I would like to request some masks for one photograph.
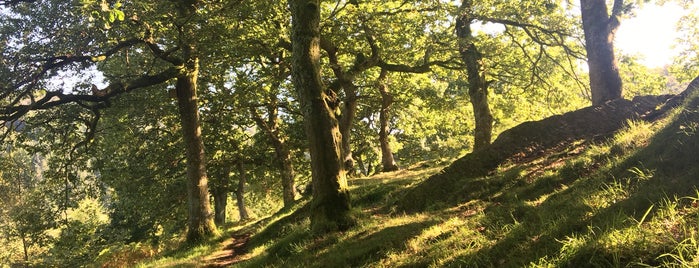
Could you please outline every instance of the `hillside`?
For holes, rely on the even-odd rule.
[[[516,129],[502,134],[493,146],[504,146],[497,151],[477,152],[456,161],[446,168],[438,163],[427,163],[404,170],[352,180],[353,205],[359,222],[357,227],[347,232],[317,237],[310,234],[307,213],[302,203],[296,211],[277,215],[253,224],[232,229],[227,244],[221,244],[222,251],[198,253],[194,250],[153,262],[143,266],[216,267],[231,265],[238,267],[546,267],[695,266],[699,263],[699,192],[696,187],[699,170],[696,160],[699,153],[699,93],[687,92],[679,97],[663,96],[609,105],[615,109],[615,123],[605,125],[598,110],[591,110],[594,126],[605,131],[579,132],[588,128],[576,119],[561,128],[543,128],[550,131],[537,137],[524,135]],[[483,162],[476,154],[491,154],[491,161]],[[527,123],[525,127],[537,130],[536,123]],[[578,117],[565,115],[556,120]],[[557,123],[543,120],[544,125]]]

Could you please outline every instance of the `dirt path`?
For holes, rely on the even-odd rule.
[[[218,267],[227,267],[231,265],[249,259],[244,249],[251,235],[250,233],[234,233],[230,238],[226,240],[221,244],[222,248],[219,250],[204,258],[205,264],[203,267],[211,268]]]

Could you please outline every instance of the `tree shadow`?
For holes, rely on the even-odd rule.
[[[519,267],[529,265],[545,258],[555,259],[561,256],[565,240],[571,237],[593,235],[587,241],[558,260],[558,265],[569,267],[604,267],[629,265],[640,261],[652,265],[660,265],[655,257],[672,250],[671,246],[654,245],[650,247],[626,248],[617,249],[600,247],[598,237],[639,224],[642,220],[649,221],[655,216],[653,212],[646,214],[651,206],[674,196],[696,195],[699,169],[695,162],[699,151],[699,136],[694,122],[699,122],[699,99],[694,99],[675,120],[669,123],[652,138],[647,146],[639,149],[610,170],[599,170],[591,178],[581,178],[577,181],[563,180],[572,185],[564,189],[553,189],[551,182],[555,185],[558,181],[546,178],[536,185],[520,188],[509,194],[501,196],[496,204],[508,204],[488,207],[485,222],[495,223],[505,218],[504,214],[509,214],[512,220],[508,223],[515,226],[490,246],[452,259],[446,266],[509,267]],[[584,202],[585,198],[605,191],[604,187],[621,181],[629,196],[597,211]],[[530,201],[550,193],[544,201],[537,205],[530,205]],[[686,132],[690,125],[695,126],[691,133]],[[632,172],[633,168],[642,170],[642,174]],[[545,186],[541,190],[534,186]]]
[[[310,266],[317,267],[363,267],[376,261],[390,252],[397,252],[405,250],[410,239],[416,236],[437,223],[437,221],[412,222],[405,224],[381,229],[376,232],[370,232],[366,231],[358,234],[356,236],[345,239],[334,245],[326,250],[321,250],[320,253]]]

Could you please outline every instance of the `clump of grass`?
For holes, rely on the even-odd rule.
[[[660,263],[665,267],[699,267],[699,191],[696,196],[677,199],[673,202],[668,202],[664,209],[658,212],[658,220],[648,224],[658,229],[665,230],[664,241],[671,246],[671,250],[659,255],[655,260]]]
[[[657,130],[657,125],[644,121],[629,120],[627,123],[627,127],[623,130],[614,135],[610,149],[610,153],[613,155],[622,155],[632,151],[638,148],[646,146]]]

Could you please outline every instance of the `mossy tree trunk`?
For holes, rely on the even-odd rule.
[[[394,97],[389,91],[386,83],[387,71],[383,68],[377,80],[377,87],[381,95],[381,108],[379,116],[379,122],[380,126],[379,133],[379,141],[381,150],[382,168],[382,172],[397,171],[399,168],[395,161],[389,141],[389,128],[390,108],[394,101]]]
[[[312,174],[313,198],[311,205],[311,227],[315,234],[348,229],[355,223],[350,214],[350,201],[347,187],[346,174],[341,156],[341,137],[338,125],[338,121],[335,116],[336,101],[328,95],[321,80],[320,71],[320,0],[289,0],[292,17],[292,75],[293,81],[304,117],[304,122],[310,149]]]
[[[194,36],[192,26],[186,29],[182,27],[179,39],[179,44],[183,52],[184,62],[180,73],[176,78],[175,88],[177,97],[178,109],[186,150],[187,170],[188,224],[187,242],[198,242],[217,233],[210,204],[208,188],[208,179],[206,171],[205,154],[201,131],[197,92],[197,82],[199,67],[199,62],[194,41],[189,39]],[[190,18],[195,12],[197,1],[193,0],[178,2],[179,11],[181,18]]]
[[[187,240],[194,242],[201,240],[216,233],[216,228],[213,221],[211,209],[209,201],[208,184],[205,162],[205,155],[201,132],[199,114],[197,101],[196,88],[198,61],[196,57],[192,57],[187,64],[186,73],[177,77],[176,87],[178,107],[186,149],[187,169],[187,181],[188,203],[189,220]]]
[[[463,0],[461,7],[461,16],[458,17],[456,23],[456,30],[459,52],[466,67],[468,83],[468,92],[473,109],[475,119],[474,142],[473,150],[477,151],[489,145],[491,141],[493,120],[488,101],[488,89],[489,83],[486,79],[485,67],[483,64],[483,57],[474,42],[472,35],[471,24],[474,20],[472,16],[472,0]]]
[[[611,100],[622,98],[622,83],[619,72],[619,68],[615,57],[613,43],[616,31],[620,24],[620,18],[623,7],[623,0],[614,0],[612,12],[609,16],[606,0],[580,0],[581,6],[582,21],[585,38],[588,61],[592,104],[596,106]]]

